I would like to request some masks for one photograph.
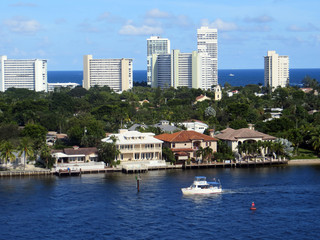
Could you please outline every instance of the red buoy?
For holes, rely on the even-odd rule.
[[[256,208],[254,203],[253,201],[250,209],[251,210],[256,210]]]

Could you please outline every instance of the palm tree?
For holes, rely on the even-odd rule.
[[[311,142],[313,149],[319,153],[320,151],[320,128],[315,128],[311,133]]]
[[[16,157],[13,153],[14,152],[14,148],[11,142],[7,141],[3,141],[0,145],[0,158],[5,161],[4,162],[7,166],[8,159],[9,161],[13,161],[17,158]]]
[[[46,169],[47,168],[50,168],[51,169],[54,163],[53,160],[54,160],[51,156],[51,151],[48,145],[46,144],[45,144],[41,147],[40,152],[40,156],[41,160],[43,160],[45,164]]]
[[[196,152],[196,156],[198,157],[202,156],[202,160],[204,157],[204,153],[205,155],[204,150],[204,148],[203,147],[199,147],[199,148]]]
[[[209,147],[204,148],[203,153],[203,159],[208,161],[210,158],[211,160],[211,157],[213,153],[213,149],[208,146]]]
[[[26,161],[27,160],[29,156],[33,155],[33,151],[32,147],[30,143],[30,139],[28,138],[22,138],[20,142],[20,143],[19,147],[18,145],[19,157],[21,157],[23,153],[24,157],[24,169],[25,171]]]

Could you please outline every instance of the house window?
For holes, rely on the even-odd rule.
[[[140,154],[139,153],[135,153],[135,159],[139,159],[140,155],[139,157]]]
[[[172,148],[175,148],[175,143],[172,143]]]

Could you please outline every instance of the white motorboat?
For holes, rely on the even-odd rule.
[[[222,188],[221,184],[219,180],[216,181],[215,178],[213,182],[207,182],[206,177],[202,176],[196,176],[193,183],[190,187],[184,188],[181,189],[183,194],[187,195],[202,194],[211,194],[220,193],[222,192]]]

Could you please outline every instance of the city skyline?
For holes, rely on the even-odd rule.
[[[193,1],[171,1],[165,0],[152,2],[143,0],[138,2],[121,0],[115,4],[105,0],[96,0],[89,2],[80,0],[56,1],[44,1],[30,0],[26,1],[1,1],[0,6],[2,10],[0,30],[2,37],[0,41],[0,55],[6,55],[12,59],[48,59],[48,70],[82,70],[82,56],[90,53],[98,58],[133,58],[133,69],[138,70],[147,70],[146,58],[147,54],[146,41],[150,36],[155,35],[170,39],[172,49],[178,49],[182,52],[191,52],[197,50],[197,29],[203,26],[207,26],[218,29],[218,65],[219,69],[263,69],[264,65],[263,58],[269,50],[273,50],[282,55],[288,55],[290,59],[290,68],[319,68],[316,49],[320,47],[320,32],[318,11],[320,4],[317,0],[309,0],[308,3],[295,0],[266,0],[253,2],[248,0],[242,1],[231,0],[222,2],[205,0]]]

